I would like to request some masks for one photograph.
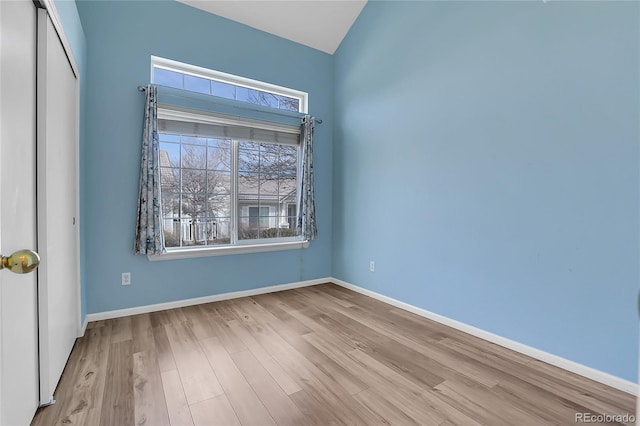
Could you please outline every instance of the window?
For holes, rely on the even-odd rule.
[[[195,66],[163,58],[152,56],[152,80],[155,84],[237,101],[260,105],[276,109],[307,113],[307,94],[299,91],[250,79]]]
[[[258,251],[306,246],[297,230],[300,125],[288,125],[202,111],[161,103],[158,108],[159,152],[161,187],[161,213],[167,254],[163,258],[206,255],[233,252]],[[218,97],[261,105],[265,107],[298,112],[307,112],[307,94],[299,91],[152,56],[152,83],[209,96],[214,106]]]
[[[301,241],[295,226],[298,199],[299,127],[264,123],[232,117],[195,113],[166,108],[158,108],[159,122],[161,194],[162,218],[167,251],[205,246],[214,247],[293,241]]]

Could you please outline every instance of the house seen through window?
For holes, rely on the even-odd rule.
[[[162,221],[166,247],[170,250],[180,248],[251,244],[302,240],[297,230],[300,127],[205,113],[183,112],[162,104],[158,109]]]

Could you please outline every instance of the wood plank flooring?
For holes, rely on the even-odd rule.
[[[84,336],[77,341],[55,394],[56,404],[38,410],[32,425],[148,425],[423,425],[575,425],[577,413],[620,415],[634,414],[635,400],[632,396],[332,284],[325,284],[293,290],[90,323]]]

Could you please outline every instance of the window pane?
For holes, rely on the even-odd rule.
[[[228,244],[230,240],[229,237],[229,218],[201,218],[191,221],[186,221],[183,226],[184,230],[183,237],[183,245],[199,245],[222,244]]]
[[[212,170],[220,170],[229,171],[231,167],[231,150],[230,143],[227,141],[223,140],[218,143],[214,145],[210,143],[207,152],[207,169]]]
[[[238,165],[240,174],[245,176],[246,172],[250,172],[257,175],[260,171],[261,151],[261,144],[247,141],[240,141],[238,151],[239,165]]]
[[[182,209],[182,219],[196,220],[204,218],[206,216],[207,204],[207,198],[204,194],[200,193],[182,193],[182,201],[181,205]]]
[[[258,174],[250,173],[246,173],[238,177],[238,200],[240,204],[245,205],[251,204],[258,205],[259,195],[259,191],[260,183]]]
[[[284,110],[295,111],[299,111],[299,101],[300,100],[285,96],[278,96],[279,103],[278,108]]]
[[[226,218],[221,218],[209,219],[207,226],[207,232],[208,244],[230,244],[230,225],[231,221],[228,217]]]
[[[249,226],[252,228],[256,228],[256,230],[259,226],[259,222],[260,214],[259,207],[255,206],[256,207],[253,206],[249,207]]]
[[[177,135],[165,133],[159,133],[159,141],[164,142],[172,142],[179,143],[180,141],[180,135]]]
[[[195,245],[208,245],[208,241],[212,236],[212,232],[214,229],[212,221],[211,221],[206,218],[202,218],[204,219],[199,219],[194,222],[194,233]]]
[[[207,94],[207,95],[211,94],[211,83],[209,79],[188,75],[184,75],[184,89],[187,90],[200,93]]]
[[[180,192],[180,168],[171,168],[161,167],[160,172],[161,188],[161,192],[167,191],[170,192]]]
[[[239,148],[243,150],[247,150],[260,151],[263,144],[259,142],[245,141],[240,141],[239,144]]]
[[[200,169],[206,169],[207,160],[206,151],[206,147],[202,146],[193,145],[189,145],[183,144],[182,149],[181,165],[183,168]]]
[[[181,89],[183,86],[183,74],[177,72],[155,67],[154,68],[154,84]]]
[[[180,207],[180,197],[179,193],[170,191],[163,188],[162,197],[161,199],[162,203],[161,209],[163,218],[167,219],[171,219],[179,217]]]
[[[233,85],[216,81],[212,81],[212,95],[222,97],[228,99],[236,99],[236,87]]]
[[[195,194],[205,193],[207,189],[207,171],[203,170],[185,169],[183,168],[181,172],[182,173],[181,192],[186,193],[197,193]]]
[[[277,226],[278,222],[278,217],[274,216],[269,216],[265,217],[260,217],[260,238],[276,238],[280,237],[279,227]]]
[[[180,145],[176,143],[170,143],[160,142],[159,151],[159,161],[161,167],[180,167]]]
[[[298,151],[297,147],[293,146],[281,146],[280,157],[279,161],[280,169],[280,177],[283,178],[293,179],[297,179],[297,173]]]
[[[180,220],[180,194],[172,192],[163,187],[161,200],[162,206],[163,230],[164,230],[165,244],[168,247],[176,247],[180,246],[180,228],[179,224]]]
[[[269,216],[270,211],[271,213],[271,208],[267,206],[261,206],[260,209],[260,222],[259,220],[260,228],[263,229],[273,227],[275,226],[275,222],[273,219],[273,217]]]
[[[207,218],[183,218],[178,223],[180,227],[181,237],[181,242],[183,247],[203,245],[207,245],[207,226],[209,222]]]
[[[239,217],[238,236],[238,240],[257,239],[259,235],[259,231],[257,226],[257,222],[250,224],[250,217]]]
[[[258,91],[257,94],[257,104],[271,107],[278,108],[278,105],[279,101],[277,96],[271,93],[262,91]]]
[[[218,171],[207,171],[207,192],[210,194],[230,194],[231,190],[231,176],[230,172]]]
[[[264,238],[264,231],[267,229],[271,229],[275,228],[275,218],[273,217],[266,216],[261,216],[259,221],[261,233],[261,237]]]
[[[270,144],[264,144],[262,147],[260,159],[260,174],[265,179],[277,179],[280,173],[279,172],[281,167],[280,162],[280,152],[281,150],[280,145]]]
[[[245,88],[247,87],[236,86],[236,100],[242,101],[245,102],[251,102],[250,100],[251,98],[250,93],[251,89]],[[253,90],[253,92],[258,92],[255,90]]]
[[[230,195],[216,195],[212,196],[208,196],[208,207],[207,214],[209,218],[214,218],[212,219],[231,216],[231,199]]]
[[[183,135],[182,137],[181,135],[181,142],[184,144],[205,145],[207,145],[207,139],[205,138],[200,137]]]
[[[207,139],[208,146],[215,148],[223,149],[227,149],[230,150],[231,148],[231,140],[227,139],[209,138],[211,139]]]
[[[291,237],[296,235],[297,196],[297,147],[265,143],[261,144],[255,142],[241,141],[239,145],[238,210],[239,218],[240,239]]]
[[[269,207],[247,206],[243,209],[240,209],[248,216],[241,216],[239,222],[239,239],[250,239],[265,238],[267,229],[274,228],[277,218],[269,216],[270,209]],[[277,234],[277,230],[272,233]]]
[[[287,204],[287,215],[286,220],[287,224],[286,229],[286,234],[292,234],[287,236],[296,236],[297,220],[297,204]]]
[[[164,236],[165,240],[165,246],[169,248],[172,247],[180,247],[180,223],[178,219],[166,218],[163,223]]]
[[[297,183],[295,179],[280,179],[279,184],[279,201],[281,208],[282,216],[296,216],[297,212]]]
[[[259,205],[262,207],[273,207],[274,209],[277,207],[279,200],[279,183],[277,179],[261,179],[259,183]],[[262,211],[260,215],[263,215]]]

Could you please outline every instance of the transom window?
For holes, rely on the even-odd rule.
[[[307,113],[307,94],[299,91],[221,72],[195,66],[163,58],[152,56],[152,80],[155,84],[228,99],[255,104],[276,109]]]

